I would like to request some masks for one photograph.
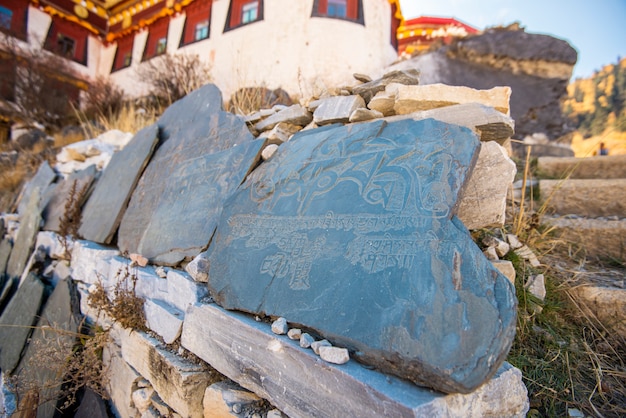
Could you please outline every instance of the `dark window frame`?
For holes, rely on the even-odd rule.
[[[346,17],[333,16],[328,14],[328,0],[314,0],[311,17],[317,17],[335,19],[365,25],[363,6],[363,0],[346,0]],[[352,14],[349,12],[356,6],[356,13]]]
[[[229,6],[226,22],[225,21],[224,33],[229,31],[235,29],[255,23],[264,20],[264,0],[231,0]],[[257,3],[257,14],[256,19],[244,23],[243,18],[244,6],[252,3]]]

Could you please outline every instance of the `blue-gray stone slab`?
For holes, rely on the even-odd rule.
[[[79,234],[82,238],[104,244],[110,243],[119,225],[131,195],[157,144],[159,129],[156,123],[139,131],[133,138],[122,150],[115,153],[102,174],[94,190],[82,211],[82,220],[79,230]]]
[[[123,252],[141,254],[155,264],[175,265],[186,257],[194,257],[206,248],[216,227],[224,202],[243,181],[251,169],[258,163],[264,142],[259,140],[248,142],[225,151],[206,155],[197,146],[195,155],[174,150],[169,155],[169,167],[165,168],[166,161],[157,161],[157,165],[149,165],[136,188],[119,228],[118,247]],[[164,145],[173,144],[171,137]],[[167,170],[167,174],[159,171],[158,167]]]
[[[66,206],[72,198],[78,199],[77,204],[82,206],[88,197],[97,174],[97,170],[94,164],[82,170],[74,172],[65,179],[62,180],[53,187],[48,189],[42,199],[45,205],[42,215],[44,220],[43,230],[59,232],[61,227],[61,220],[67,210]],[[76,194],[73,198],[71,192],[74,184],[76,184],[75,190]],[[82,195],[79,193],[83,191]]]
[[[33,325],[36,323],[36,316],[44,295],[44,286],[37,276],[31,273],[19,287],[0,317],[0,368],[4,373],[9,374],[13,371],[20,361],[22,351],[29,335],[31,334]]]
[[[60,396],[67,366],[61,361],[51,361],[46,364],[41,364],[42,350],[51,350],[57,359],[66,359],[70,357],[74,350],[78,328],[78,319],[72,311],[72,298],[71,283],[67,280],[60,280],[46,301],[18,367],[15,372],[20,382],[34,384],[40,388],[39,398],[40,402],[37,411],[37,417],[51,417],[55,416],[57,401]]]
[[[292,324],[311,329],[334,344],[348,348],[354,358],[379,369],[444,392],[470,392],[490,378],[505,359],[514,336],[517,303],[512,285],[487,261],[460,221],[452,216],[457,197],[476,158],[479,141],[469,129],[432,120],[409,120],[326,127],[300,133],[279,148],[275,156],[256,169],[226,204],[209,250],[209,291],[220,306],[257,314],[285,317]]]
[[[20,216],[24,215],[31,195],[35,189],[40,190],[40,196],[55,179],[56,175],[46,160],[40,166],[34,177],[26,183],[21,193],[17,211]]]
[[[42,220],[40,206],[40,194],[39,189],[35,188],[30,195],[28,204],[22,216],[20,216],[20,224],[6,268],[6,274],[9,281],[14,281],[20,278],[23,273],[35,243],[36,237],[40,229],[41,221]]]

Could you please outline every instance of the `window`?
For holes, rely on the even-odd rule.
[[[253,1],[243,5],[242,9],[241,20],[242,24],[250,23],[257,20],[258,12],[258,1]]]
[[[263,20],[263,0],[231,0],[226,25],[224,31],[227,31],[236,28],[240,26],[258,21]]]
[[[169,22],[169,17],[164,17],[150,26],[148,36],[144,50],[143,57],[144,61],[165,53],[167,49],[167,38]]]
[[[130,34],[132,35],[119,39],[117,42],[117,47],[114,60],[113,66],[111,71],[113,72],[121,69],[129,67],[132,63],[132,51],[133,45],[134,35]]]
[[[346,18],[347,0],[328,0],[327,12],[327,16],[330,17]]]
[[[57,36],[57,53],[62,56],[70,59],[74,57],[75,51],[75,47],[76,41],[73,39],[63,34],[59,33]]]
[[[208,38],[209,32],[209,23],[208,19],[207,19],[196,24],[194,36],[194,40],[197,41],[207,38]]]
[[[4,29],[9,30],[11,29],[12,18],[13,14],[12,10],[9,9],[2,6],[0,6],[0,29]]]
[[[160,55],[164,53],[165,53],[167,45],[167,38],[165,37],[158,39],[156,49],[155,55]]]
[[[364,24],[363,9],[362,4],[364,0],[314,0],[313,5],[312,17],[322,17],[339,19],[351,21],[357,23]]]

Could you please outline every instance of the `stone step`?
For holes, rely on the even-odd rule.
[[[626,217],[626,178],[620,179],[580,179],[558,180],[540,180],[539,186],[541,203],[546,205],[549,212],[565,215],[572,214],[591,218],[616,216],[622,218]]]
[[[326,363],[314,354],[312,350],[302,348],[298,342],[271,332],[269,324],[255,321],[250,315],[227,311],[214,304],[196,304],[187,310],[181,345],[239,384],[266,399],[288,415],[295,417],[309,416],[342,417],[353,416],[436,417],[495,416],[522,417],[528,409],[528,401],[519,370],[504,362],[493,378],[472,393],[446,395],[364,367],[353,360],[341,365]]]
[[[561,179],[568,177],[571,179],[615,179],[626,178],[626,155],[618,155],[614,156],[600,156],[584,158],[566,157],[539,157],[537,168],[542,177],[556,178]]]
[[[556,228],[559,232],[560,239],[573,244],[580,245],[588,256],[624,260],[626,259],[626,220],[585,219],[585,218],[570,219],[562,218],[544,218],[544,224]]]

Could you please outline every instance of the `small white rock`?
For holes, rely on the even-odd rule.
[[[282,335],[287,334],[288,330],[288,325],[286,319],[282,317],[280,317],[272,323],[271,329],[275,334]]]
[[[311,347],[316,355],[320,355],[320,347],[331,347],[332,345],[328,341],[324,339],[324,340],[312,342]]]
[[[268,144],[263,150],[261,155],[263,160],[267,160],[272,157],[278,148],[278,144]]]
[[[301,329],[297,328],[290,328],[287,334],[290,339],[293,340],[300,340],[302,333]]]
[[[499,260],[496,250],[494,247],[487,247],[483,252],[483,253],[487,259],[491,261],[495,261]]]
[[[313,342],[314,343],[315,342],[314,338],[309,334],[307,333],[303,333],[300,338],[300,347],[305,348],[310,348]]]
[[[335,364],[344,364],[350,360],[348,349],[344,348],[328,346],[319,346],[319,354],[321,359],[327,362]]]

